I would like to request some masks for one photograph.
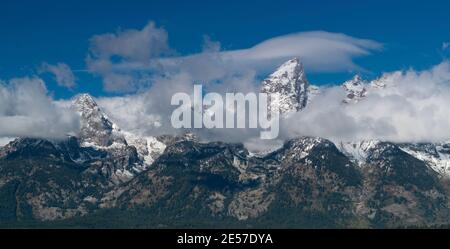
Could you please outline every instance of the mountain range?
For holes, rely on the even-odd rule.
[[[143,137],[121,129],[102,109],[89,94],[80,94],[71,103],[80,115],[80,133],[61,140],[33,138],[19,138],[0,148],[0,225],[4,227],[140,227],[163,228],[183,227],[342,228],[375,228],[444,226],[450,224],[450,142],[430,143],[398,143],[377,140],[333,141],[318,137],[298,137],[285,141],[282,147],[264,154],[253,154],[242,144],[200,141],[194,134],[153,136]],[[269,108],[279,108],[283,116],[302,111],[322,92],[322,88],[309,83],[303,66],[298,58],[286,62],[262,82],[261,92],[275,94],[279,97],[277,102],[271,102]],[[366,81],[358,75],[341,85],[346,94],[341,105],[359,105],[372,91],[388,88],[395,83],[396,74],[386,74],[376,80]]]

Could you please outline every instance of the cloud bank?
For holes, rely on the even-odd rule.
[[[366,98],[355,104],[341,104],[345,94],[342,88],[337,86],[328,88],[323,95],[319,96],[303,111],[294,115],[284,122],[283,130],[285,138],[301,135],[318,136],[340,141],[347,140],[376,139],[397,142],[437,142],[450,141],[450,99],[450,64],[447,60],[429,70],[421,71],[410,70],[394,72],[385,74],[382,78],[386,84],[386,88],[370,89]]]
[[[0,137],[26,137],[63,138],[69,134],[77,134],[79,127],[79,122],[78,115],[70,109],[59,106],[48,96],[46,87],[41,79],[37,78],[18,78],[10,80],[7,85],[6,82],[0,83]]]
[[[382,82],[387,85],[383,88],[372,88],[368,86],[369,91],[366,97],[356,104],[343,104],[346,93],[341,86],[332,86],[321,89],[322,93],[314,98],[307,108],[281,121],[280,134],[279,140],[273,141],[258,140],[260,130],[252,129],[199,129],[191,130],[205,140],[212,141],[242,142],[255,150],[268,150],[274,146],[279,146],[280,141],[300,136],[316,136],[338,141],[355,141],[371,139],[398,142],[439,142],[450,141],[450,98],[450,64],[447,60],[427,70],[421,71],[410,70],[385,73],[381,78]],[[174,92],[164,87],[160,88],[155,88],[145,93],[117,98],[101,98],[99,102],[123,129],[138,132],[144,135],[152,135],[182,132],[171,128],[170,121],[171,112],[175,108],[163,100]],[[177,87],[177,91],[191,93],[193,89],[182,84],[176,85],[175,82],[183,82],[179,80],[159,82],[163,86],[167,84]]]
[[[280,131],[280,140],[301,136],[318,136],[337,141],[351,141],[369,139],[374,139],[397,142],[442,142],[450,140],[450,86],[450,62],[446,61],[427,70],[421,71],[410,70],[385,73],[381,78],[386,85],[386,88],[370,88],[367,97],[355,104],[342,104],[346,92],[339,86],[333,86],[322,89],[322,94],[318,95],[305,109],[282,121]],[[61,138],[68,134],[76,134],[79,128],[78,116],[69,108],[54,101],[49,96],[42,80],[38,78],[21,78],[3,82],[0,86],[0,137],[19,137],[23,136]],[[145,136],[180,133],[184,131],[171,128],[170,116],[174,107],[169,104],[171,95],[175,92],[192,92],[191,86],[181,83],[190,80],[189,75],[178,75],[178,77],[160,79],[149,91],[127,96],[110,98],[106,97],[98,99],[98,103],[121,128]],[[193,131],[206,140],[221,140],[231,142],[242,142],[255,149],[267,149],[280,141],[262,141],[257,139],[260,131],[249,129],[201,129]],[[243,84],[254,79],[251,74],[247,79],[238,77],[228,82],[230,86]],[[226,85],[221,84],[210,89],[220,92]]]

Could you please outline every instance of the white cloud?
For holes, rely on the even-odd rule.
[[[286,60],[299,56],[309,72],[329,72],[359,70],[364,70],[354,62],[354,58],[368,55],[383,48],[381,43],[372,40],[360,39],[343,34],[318,31],[295,33],[276,37],[266,40],[250,48],[222,51],[220,42],[212,41],[209,36],[204,36],[203,52],[185,56],[169,56],[175,54],[168,44],[168,33],[162,28],[156,27],[154,23],[150,22],[141,30],[132,29],[94,36],[90,41],[90,50],[87,59],[88,70],[93,73],[100,75],[103,79],[104,90],[111,92],[129,93],[148,88],[155,81],[154,77],[179,73],[189,73],[193,79],[199,81],[220,81],[224,77],[253,71],[258,75],[263,75]]]
[[[123,129],[127,131],[132,132],[138,135],[145,136],[151,134],[153,135],[158,134],[168,134],[163,131],[161,113],[162,112],[155,112],[148,109],[155,104],[152,100],[147,98],[147,94],[140,94],[138,95],[120,97],[114,97],[110,98],[106,97],[97,99],[97,102],[108,115],[116,123]]]
[[[167,77],[155,78],[155,82],[148,91],[126,96],[113,98],[109,97],[100,98],[96,101],[122,129],[142,135],[157,135],[182,133],[182,130],[172,128],[170,120],[172,112],[176,107],[170,104],[173,93],[182,92],[192,94],[194,81],[191,74],[181,72]],[[258,90],[253,74],[250,73],[246,75],[232,76],[225,78],[221,84],[214,84],[208,85],[208,91],[212,91],[222,93],[233,91],[254,92]],[[206,139],[229,141],[238,141],[243,137],[247,137],[250,133],[254,134],[258,134],[258,130],[251,130],[238,129],[231,131],[198,130],[196,131]]]
[[[342,104],[346,92],[339,86],[334,86],[323,89],[323,93],[315,98],[306,109],[293,115],[281,123],[279,139],[287,139],[299,136],[317,136],[337,141],[372,139],[399,142],[440,142],[450,140],[450,108],[450,63],[446,61],[428,70],[422,71],[411,70],[386,73],[384,77],[388,87],[381,89],[372,89],[365,99],[355,104]],[[135,131],[143,135],[171,134],[182,131],[172,129],[170,123],[170,115],[174,107],[170,105],[170,98],[174,92],[192,93],[192,86],[181,82],[191,82],[190,74],[178,75],[173,77],[157,80],[155,85],[148,92],[117,98],[103,98],[98,101],[124,129]],[[270,150],[272,141],[265,141],[258,140],[259,131],[252,129],[200,129],[194,131],[205,140],[218,140],[230,142],[242,142],[254,149]],[[251,82],[250,86],[257,84],[252,82],[255,78],[250,75],[247,79],[242,77],[228,78],[225,84],[211,85],[208,91],[215,91],[222,93],[237,86]],[[250,88],[250,92],[258,89]],[[279,141],[273,141],[276,146]],[[156,119],[158,125],[154,125]]]
[[[95,36],[90,39],[90,51],[92,56],[105,59],[109,59],[113,56],[119,56],[129,60],[137,60],[146,61],[153,57],[157,57],[170,50],[169,49],[167,42],[168,38],[167,33],[163,28],[157,28],[153,22],[149,22],[144,28],[140,30],[130,29],[122,31],[120,30],[115,33],[109,33]]]
[[[360,69],[360,67],[352,61],[356,57],[369,55],[372,52],[381,49],[382,45],[378,42],[372,40],[360,39],[343,34],[320,31],[314,31],[310,32],[302,32],[276,37],[262,42],[248,49],[229,51],[221,53],[225,60],[230,60],[230,62],[244,65],[269,67],[271,68],[285,61],[294,57],[300,57],[307,70],[315,72],[323,72],[344,71]]]
[[[17,78],[9,81],[8,84],[4,83],[0,83],[0,137],[32,137],[55,138],[62,138],[69,134],[74,134],[78,132],[79,125],[78,116],[75,112],[69,109],[58,106],[47,94],[47,90],[42,80],[38,78]]]
[[[76,81],[76,79],[71,69],[67,64],[63,63],[58,63],[54,65],[49,64],[47,63],[43,63],[39,71],[42,73],[48,72],[53,74],[55,76],[55,80],[59,86],[61,86],[69,88],[74,88],[76,84],[75,79]]]
[[[319,31],[297,33],[276,37],[262,42],[250,48],[224,51],[218,51],[220,48],[220,43],[210,41],[209,38],[205,39],[204,50],[202,53],[179,57],[173,57],[154,60],[166,71],[171,72],[182,69],[201,78],[200,75],[209,75],[209,77],[201,76],[207,80],[214,79],[219,79],[226,74],[234,74],[251,71],[255,71],[258,75],[262,75],[266,74],[282,63],[289,59],[296,57],[300,58],[308,72],[331,72],[365,70],[354,62],[355,58],[369,55],[373,52],[378,51],[382,49],[382,44],[373,40],[361,39],[342,34]],[[146,67],[138,63],[128,64],[116,65],[120,68],[133,68],[136,70],[145,70]]]
[[[450,43],[448,42],[443,42],[442,45],[442,50],[444,50],[444,51],[448,49],[450,45]]]
[[[98,35],[91,38],[89,52],[87,59],[88,70],[103,77],[104,90],[111,92],[132,92],[140,88],[141,84],[148,84],[147,79],[147,72],[139,72],[121,69],[117,70],[118,66],[129,63],[135,63],[146,67],[150,66],[150,59],[159,57],[165,54],[172,53],[167,43],[168,37],[167,32],[162,28],[157,28],[153,22],[149,22],[142,30],[130,29],[122,31],[120,30],[115,33],[110,33]]]

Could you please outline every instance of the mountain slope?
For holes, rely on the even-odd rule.
[[[133,213],[143,215],[147,223],[130,218],[126,224],[139,224],[144,227],[180,225],[184,226],[213,222],[219,227],[229,225],[236,227],[246,226],[297,227],[392,227],[408,225],[422,225],[443,224],[450,217],[448,213],[448,192],[444,181],[427,165],[411,156],[394,144],[381,142],[368,147],[363,165],[354,163],[353,159],[344,154],[330,141],[318,138],[303,137],[287,141],[283,147],[264,157],[254,157],[240,144],[230,144],[218,142],[204,143],[181,138],[173,139],[164,152],[150,167],[123,184],[114,184],[98,162],[81,164],[64,161],[64,157],[57,156],[47,143],[34,141],[32,150],[39,149],[35,144],[42,144],[42,153],[37,157],[5,157],[0,160],[0,196],[4,201],[1,207],[5,219],[18,221],[35,220],[67,220],[67,224],[78,217],[85,216],[85,222],[89,223],[89,219],[100,219],[105,212],[109,210],[120,213],[124,217],[133,217]]]

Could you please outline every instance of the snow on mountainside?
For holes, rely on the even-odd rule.
[[[268,78],[263,81],[262,88],[262,92],[275,94],[279,100],[270,104],[269,108],[280,108],[280,113],[284,114],[300,111],[313,101],[315,97],[323,93],[321,87],[312,85],[308,82],[302,63],[295,58],[284,63],[273,73]],[[384,73],[381,77],[370,81],[363,80],[360,75],[356,75],[351,79],[343,83],[341,86],[347,93],[343,103],[350,104],[356,104],[364,99],[369,94],[375,91],[381,91],[393,85],[402,74],[402,72]],[[409,144],[399,145],[399,148],[410,155],[424,162],[441,175],[450,178],[450,144],[441,143],[439,144],[429,144],[433,149],[431,153],[429,149],[425,149],[423,145]],[[386,144],[382,145],[381,141],[374,140],[351,141],[353,142],[334,141],[340,151],[350,158],[359,165],[365,164],[368,157],[372,156],[372,154],[385,149]]]
[[[121,130],[100,108],[92,97],[87,94],[81,94],[74,98],[73,104],[80,114],[81,119],[80,137],[81,145],[85,147],[92,147],[110,152],[114,156],[119,156],[131,146],[135,147],[140,159],[142,162],[133,166],[132,171],[140,172],[152,163],[165,149],[165,145],[154,137],[140,137],[130,132]],[[126,174],[132,174],[132,172],[123,172]]]
[[[134,146],[137,150],[138,154],[142,157],[143,161],[147,166],[153,163],[156,158],[164,152],[166,145],[154,137],[148,136],[144,137],[140,137],[132,133],[125,131],[123,131],[124,136],[128,144]]]
[[[361,140],[363,141],[351,142],[345,142],[341,141],[336,143],[338,149],[351,159],[356,163],[359,165],[363,164],[366,160],[371,149],[375,148],[380,142],[381,141],[375,140]]]
[[[4,138],[0,138],[0,147],[2,147],[8,144],[16,138],[12,138],[6,137]]]
[[[327,145],[327,140],[321,138],[315,137],[304,137],[296,139],[287,142],[282,149],[276,151],[271,154],[278,154],[280,158],[277,159],[281,160],[300,160],[306,158],[317,145],[323,144]],[[284,153],[279,153],[283,151],[284,149]]]
[[[281,114],[302,110],[307,105],[308,99],[308,95],[309,83],[306,77],[302,63],[296,58],[288,61],[283,64],[273,73],[266,78],[263,82],[261,92],[271,94],[275,97],[276,101],[271,101],[269,107],[269,111],[272,109],[279,109]]]
[[[110,121],[104,112],[102,112],[97,104],[89,94],[81,94],[76,97],[73,102],[74,107],[76,108],[80,115],[80,137],[82,144],[87,147],[91,146],[93,147],[106,148],[114,146],[125,146],[126,142],[123,135],[117,125]]]
[[[407,153],[418,159],[428,164],[433,170],[437,172],[441,175],[445,177],[450,178],[450,143],[440,143],[436,144],[428,143],[420,143],[418,144],[404,144],[400,145],[400,148]]]
[[[382,75],[382,76],[371,81],[367,81],[363,79],[360,75],[356,75],[351,79],[347,81],[342,84],[343,89],[345,90],[347,94],[345,99],[342,101],[345,103],[357,103],[363,99],[369,94],[375,91],[378,91],[378,93],[383,93],[383,89],[385,89],[390,86],[394,85],[397,80],[402,74],[401,72],[396,72],[392,73],[386,73]]]
[[[367,92],[366,88],[367,82],[362,79],[359,75],[355,75],[352,79],[343,83],[343,87],[346,91],[347,92],[346,99],[344,99],[345,104],[346,103],[355,103],[359,101],[366,96]]]

